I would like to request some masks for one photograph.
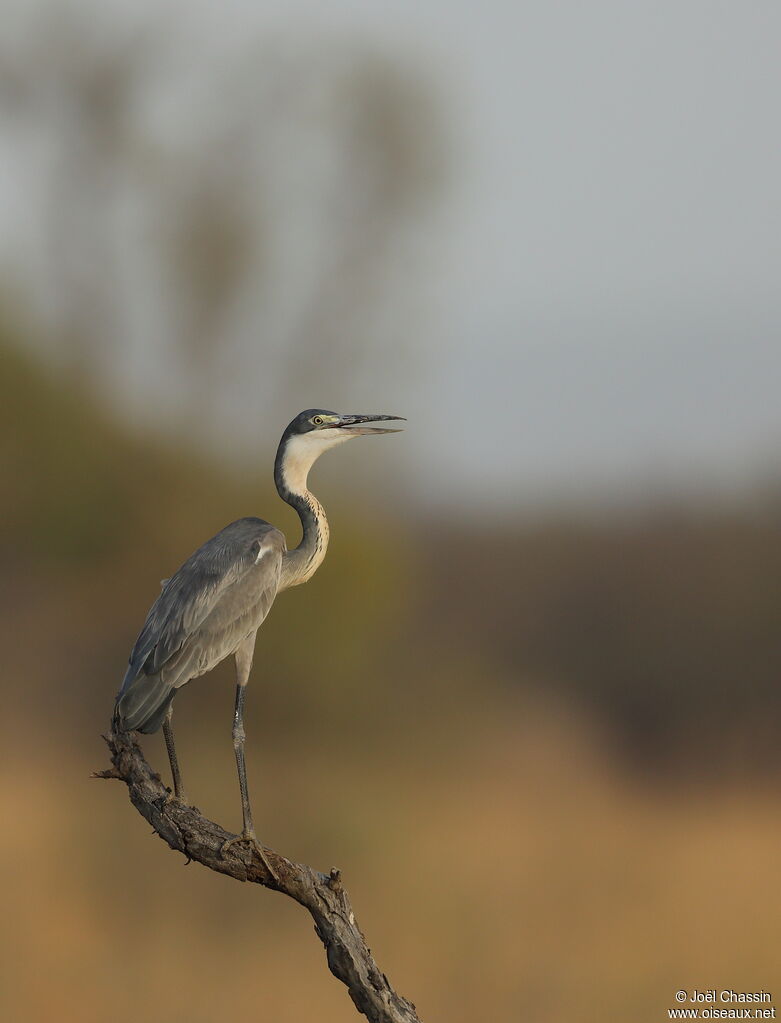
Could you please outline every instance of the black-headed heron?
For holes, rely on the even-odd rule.
[[[397,430],[364,425],[403,418],[389,415],[343,415],[313,408],[297,415],[283,433],[276,456],[274,475],[279,496],[298,511],[304,535],[296,549],[287,550],[284,534],[261,518],[242,518],[225,527],[193,553],[164,586],[150,610],[130,656],[128,669],[116,702],[114,724],[118,730],[153,733],[162,725],[173,777],[175,799],[186,801],[176,754],[172,726],[172,701],[178,690],[231,655],[235,658],[237,680],[233,736],[243,809],[243,833],[225,844],[246,840],[257,845],[248,795],[244,755],[243,705],[257,633],[278,592],[309,580],[326,555],[330,530],[323,508],[307,487],[308,472],[321,453],[356,436],[391,433]]]

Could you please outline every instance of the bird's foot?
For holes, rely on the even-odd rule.
[[[261,860],[275,882],[279,880],[276,873],[269,862],[261,845],[254,834],[246,832],[226,840],[221,847],[219,855],[223,858],[230,847],[238,843],[246,842],[257,851]]]

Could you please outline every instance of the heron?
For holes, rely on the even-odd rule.
[[[284,534],[262,518],[246,517],[232,522],[198,548],[163,585],[150,610],[130,655],[127,671],[117,697],[113,720],[116,731],[150,734],[162,727],[173,781],[174,799],[187,803],[175,747],[172,719],[174,698],[181,688],[232,655],[235,661],[236,685],[232,735],[242,804],[243,832],[223,844],[222,853],[233,843],[245,841],[257,848],[269,872],[275,876],[256,837],[247,784],[245,760],[244,699],[252,665],[257,632],[280,591],[308,582],[325,558],[329,539],[329,525],[322,505],[308,489],[308,474],[316,459],[327,450],[358,436],[397,433],[398,429],[365,425],[370,423],[404,419],[389,414],[339,414],[321,409],[309,409],[294,417],[283,433],[274,462],[274,479],[279,496],[298,512],[303,534],[298,546],[288,551]]]

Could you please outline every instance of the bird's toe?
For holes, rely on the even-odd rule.
[[[228,839],[222,844],[220,851],[221,858],[224,858],[227,852],[234,844],[243,843],[245,842],[256,850],[261,860],[269,873],[274,880],[278,881],[277,875],[268,860],[262,846],[254,834],[249,834],[245,833]]]

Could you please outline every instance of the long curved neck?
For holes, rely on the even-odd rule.
[[[308,472],[320,452],[293,438],[290,442],[281,444],[275,461],[274,478],[280,497],[297,511],[302,525],[302,538],[297,548],[284,552],[279,590],[304,583],[310,579],[322,562],[326,554],[330,532],[324,509],[315,496],[308,490],[307,483]]]

